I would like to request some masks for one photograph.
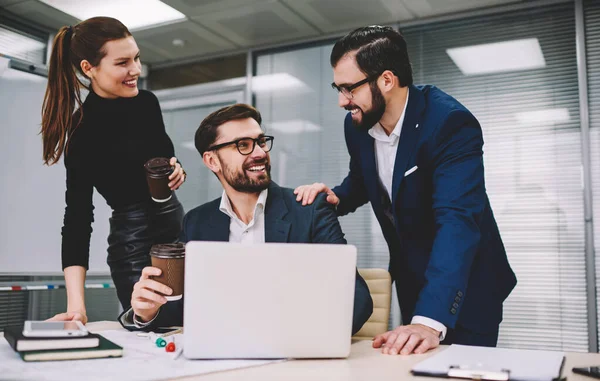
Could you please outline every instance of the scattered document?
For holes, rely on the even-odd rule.
[[[136,332],[130,332],[122,329],[97,332],[124,348],[123,358],[45,362],[24,362],[10,346],[4,338],[0,338],[0,380],[22,381],[29,380],[52,381],[63,381],[73,379],[93,381],[108,380],[147,381],[170,379],[263,365],[283,360],[186,360],[179,352],[183,347],[183,338],[182,334],[170,336],[169,340],[174,336],[177,349],[174,353],[166,352],[165,348],[158,347],[147,337],[139,337]]]

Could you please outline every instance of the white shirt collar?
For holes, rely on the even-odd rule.
[[[219,210],[230,217],[230,218],[239,220],[238,216],[234,212],[230,201],[224,189],[222,195]],[[260,192],[256,206],[255,204],[253,219],[254,220],[258,214],[263,212],[266,204],[266,200],[268,195],[268,188]]]
[[[402,127],[405,117],[409,96],[409,90],[407,90],[407,97],[405,103],[404,108],[400,117],[392,133],[388,136],[383,128],[378,121],[373,127],[368,130],[369,135],[375,139],[380,141],[387,142],[393,144],[399,139],[401,132]]]

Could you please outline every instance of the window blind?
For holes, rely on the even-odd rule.
[[[5,55],[25,61],[38,64],[44,64],[47,45],[46,41],[19,33],[8,28],[0,25],[0,53]]]
[[[504,320],[500,329],[499,346],[576,351],[586,351],[588,346],[586,311],[583,200],[581,181],[581,165],[578,94],[575,46],[575,21],[573,4],[568,4],[416,27],[405,30],[417,82],[434,84],[455,97],[474,113],[482,125],[484,140],[484,159],[487,189],[511,264],[518,278],[517,286],[504,305]],[[543,64],[535,68],[466,75],[449,56],[447,49],[485,44],[514,42],[520,40],[536,41],[543,55]],[[523,60],[535,55],[534,49],[520,49],[513,53]],[[469,59],[478,59],[476,52]]]
[[[600,136],[600,4],[596,1],[586,0],[584,3],[584,16],[586,40],[586,50],[588,82],[588,101],[590,124],[590,136],[593,206],[594,234],[594,241],[596,249],[600,244]],[[600,277],[600,258],[596,257],[596,290]],[[600,306],[600,297],[597,302]],[[599,295],[597,290],[596,295]]]

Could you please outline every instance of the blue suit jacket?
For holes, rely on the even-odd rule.
[[[312,205],[304,206],[297,202],[293,190],[280,187],[272,182],[269,187],[265,210],[265,242],[294,243],[315,243],[346,244],[338,219],[332,206],[326,202],[326,195],[320,195]],[[219,210],[221,197],[189,211],[184,218],[181,242],[196,241],[229,241],[230,227],[230,217]],[[357,271],[356,275],[352,334],[357,333],[373,312],[373,304],[367,284]],[[183,300],[164,304],[157,317],[147,330],[157,327],[179,325],[183,325]],[[126,328],[131,329],[131,325],[123,324]],[[118,319],[123,323],[123,319]]]
[[[502,303],[517,283],[509,263],[485,190],[481,127],[475,117],[455,99],[433,86],[411,87],[394,166],[391,204],[393,220],[384,213],[383,201],[386,197],[378,176],[373,138],[369,134],[354,127],[349,113],[345,121],[345,136],[350,158],[350,172],[341,185],[332,189],[340,199],[337,211],[340,216],[351,212],[370,201],[390,250],[390,272],[396,283],[403,319],[407,324],[415,314],[431,318],[452,329],[457,324],[474,331],[484,333],[497,330],[502,318]]]

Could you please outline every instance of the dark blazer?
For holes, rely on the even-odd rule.
[[[341,184],[332,190],[341,199],[336,212],[340,215],[349,214],[365,203],[370,202],[390,250],[390,272],[396,284],[403,320],[408,324],[414,315],[429,317],[453,329],[457,324],[472,331],[485,333],[496,331],[502,319],[502,303],[516,284],[516,278],[510,266],[486,192],[484,178],[482,130],[476,118],[460,103],[434,86],[409,87],[409,97],[394,165],[391,209],[385,207],[389,199],[379,180],[374,149],[374,139],[365,131],[353,127],[350,114],[345,119],[345,136],[350,158],[350,172]]]
[[[325,195],[320,195],[312,205],[303,206],[297,201],[292,189],[282,188],[272,182],[269,187],[265,208],[265,242],[296,243],[315,243],[346,244],[338,219],[332,206],[326,202]],[[189,211],[184,218],[181,242],[196,241],[228,241],[230,232],[230,217],[219,210],[221,197]],[[356,277],[352,334],[357,333],[373,312],[373,305],[369,290],[365,281],[357,272]],[[157,317],[150,326],[144,328],[149,330],[155,327],[179,325],[183,325],[183,300],[165,303],[161,309]]]

